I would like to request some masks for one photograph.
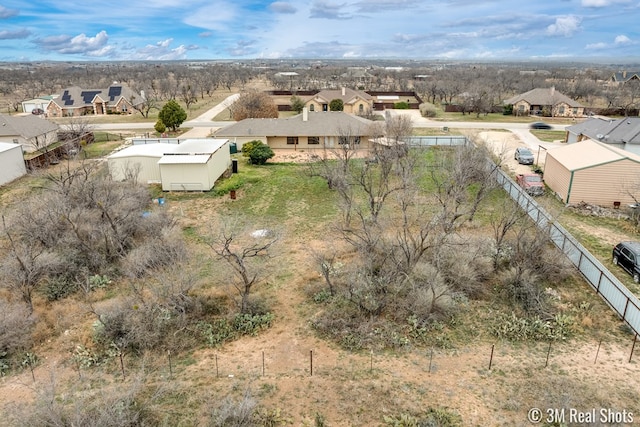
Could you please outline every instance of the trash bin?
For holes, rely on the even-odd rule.
[[[238,160],[236,159],[232,159],[232,173],[238,173]]]
[[[235,143],[230,143],[230,154],[236,154],[237,152],[237,144]]]
[[[158,203],[161,207],[162,206],[165,204],[165,199],[163,197],[159,197],[158,199]]]
[[[230,190],[230,198],[233,200],[237,199],[236,198],[236,190]]]

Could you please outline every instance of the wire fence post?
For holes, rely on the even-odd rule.
[[[545,369],[548,365],[548,363],[551,349],[552,343],[550,340],[548,350],[547,352],[545,364]]]
[[[490,359],[489,364],[489,368],[487,369],[491,370],[492,366],[492,362],[493,358],[495,344],[493,344],[491,348]]]
[[[432,367],[433,353],[433,348],[432,346],[430,354],[429,367],[429,373],[433,372],[432,371]]]
[[[630,355],[629,359],[629,363],[631,363],[633,354],[635,347],[638,335],[637,332],[634,337],[634,339]]]
[[[602,342],[602,339],[600,339],[596,354],[594,362],[595,365],[597,362],[598,357]]]
[[[216,353],[215,355],[215,360],[216,374],[216,378],[219,378],[218,361],[218,357]]]
[[[170,377],[172,377],[172,363],[171,354],[171,350],[168,350],[168,355],[169,369]]]
[[[263,378],[265,374],[265,358],[264,351],[262,351],[262,374]]]
[[[313,376],[313,350],[310,350],[310,376]]]

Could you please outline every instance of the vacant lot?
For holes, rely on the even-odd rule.
[[[276,316],[272,327],[255,336],[245,337],[216,348],[201,347],[178,354],[155,353],[124,357],[126,377],[122,379],[120,361],[115,358],[105,365],[79,369],[70,358],[77,345],[89,345],[92,318],[80,297],[51,304],[39,299],[35,308],[41,322],[38,342],[34,351],[41,359],[32,376],[28,368],[4,378],[0,384],[0,401],[10,413],[19,404],[32,401],[55,381],[59,396],[82,390],[126,389],[141,381],[152,408],[159,414],[159,425],[206,425],[208,409],[226,396],[240,400],[247,389],[262,405],[265,425],[315,425],[348,426],[384,425],[384,417],[426,413],[430,408],[443,419],[455,420],[457,414],[462,422],[442,425],[507,426],[528,426],[527,413],[530,407],[627,410],[640,414],[640,369],[636,361],[628,362],[633,338],[577,274],[555,287],[561,312],[575,319],[575,331],[571,339],[552,342],[509,342],[498,339],[490,330],[501,313],[510,313],[510,305],[500,297],[499,282],[488,284],[486,297],[467,301],[459,313],[438,323],[423,341],[415,340],[399,349],[351,352],[317,335],[310,322],[327,308],[312,298],[323,285],[312,252],[343,248],[334,228],[339,217],[336,195],[320,177],[309,177],[306,164],[278,164],[256,167],[240,162],[240,173],[217,186],[219,191],[205,194],[165,194],[166,204],[163,208],[171,212],[201,259],[202,292],[225,292],[225,272],[214,271],[199,237],[207,233],[209,225],[223,217],[243,216],[256,229],[275,229],[282,235],[272,268],[265,272],[258,293],[268,302]],[[3,206],[30,192],[35,183],[28,177],[0,195]],[[481,214],[480,219],[462,227],[464,237],[485,235],[492,232]],[[121,283],[104,292],[104,303],[129,290]],[[503,197],[496,193],[490,203],[497,203]],[[229,198],[229,189],[236,189],[236,199]]]

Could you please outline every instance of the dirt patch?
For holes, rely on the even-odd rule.
[[[501,160],[503,169],[513,174],[532,173],[532,166],[519,164],[514,158],[515,150],[519,147],[529,147],[514,134],[510,132],[492,132],[488,131],[478,133],[479,140],[483,142],[489,151],[495,154]],[[546,156],[546,151],[542,150],[539,154],[532,150],[535,157],[534,163],[537,163],[543,170]]]

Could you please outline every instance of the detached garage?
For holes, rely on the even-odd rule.
[[[26,168],[24,160],[22,146],[19,144],[0,142],[0,185],[3,185],[26,174]]]
[[[214,185],[216,180],[225,173],[231,165],[229,139],[191,139],[174,146],[173,151],[167,153],[158,161],[162,182],[162,191],[209,191]]]
[[[640,156],[593,140],[587,140],[547,151],[545,163],[544,179],[547,186],[551,188],[563,202],[570,204],[585,203],[609,207],[618,205],[636,203],[632,195],[640,198]]]

